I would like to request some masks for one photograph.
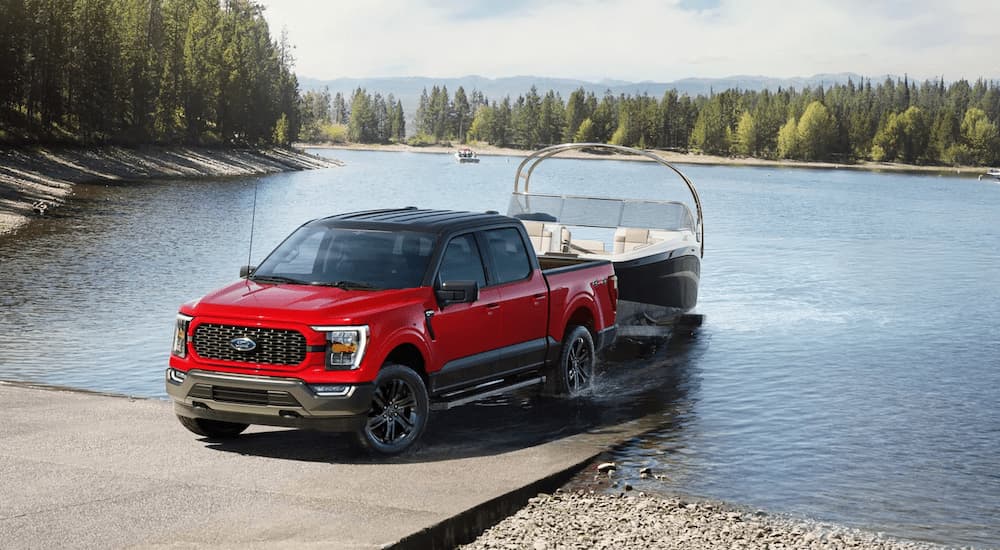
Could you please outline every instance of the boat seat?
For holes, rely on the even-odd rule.
[[[603,242],[599,240],[579,239],[574,239],[570,243],[569,252],[575,252],[580,253],[585,251],[588,253],[602,254],[606,252],[605,247]]]
[[[614,254],[629,252],[648,245],[652,243],[649,230],[640,228],[618,228],[615,233],[614,240]]]
[[[543,253],[549,251],[551,246],[552,234],[551,230],[547,229],[542,222],[526,220],[521,220],[526,229],[533,248],[535,249],[536,253]]]

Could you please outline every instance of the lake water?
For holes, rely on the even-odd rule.
[[[1000,533],[1000,184],[942,176],[797,169],[683,166],[704,200],[707,245],[698,311],[707,317],[701,331],[647,357],[618,359],[607,363],[595,394],[583,402],[591,413],[611,418],[653,414],[655,428],[614,453],[636,489],[708,497],[950,545],[996,546]],[[72,203],[0,242],[0,377],[163,399],[163,378],[176,306],[236,278],[240,264],[254,263],[296,226],[313,217],[359,209],[405,206],[504,211],[519,158],[485,157],[479,165],[460,165],[447,155],[341,151],[320,152],[347,161],[346,167],[253,178],[80,186]],[[534,177],[532,190],[683,199],[684,190],[662,169],[643,162],[557,160],[546,162]],[[531,423],[529,400],[500,400],[458,409],[443,425],[481,409],[512,431]],[[638,470],[648,465],[668,480],[639,480]],[[248,248],[255,191],[257,208],[252,254]]]

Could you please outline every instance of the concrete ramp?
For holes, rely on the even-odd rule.
[[[463,422],[463,407],[432,418],[427,440],[412,454],[383,462],[354,454],[343,435],[255,428],[233,442],[213,443],[187,432],[175,421],[171,403],[0,383],[4,417],[0,426],[0,548],[218,547],[375,548],[396,545],[403,547],[450,547],[514,510],[541,489],[549,489],[601,451],[645,429],[641,420],[567,433],[535,434],[520,445],[517,438],[490,436],[505,429],[485,417]]]

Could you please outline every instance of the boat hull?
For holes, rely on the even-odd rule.
[[[620,300],[642,304],[647,304],[681,312],[688,311],[696,307],[700,280],[700,257],[688,249],[680,249],[631,260],[613,262],[618,281]]]

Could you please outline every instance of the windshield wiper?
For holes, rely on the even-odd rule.
[[[279,283],[298,284],[308,284],[303,281],[287,277],[272,275],[262,275],[260,276],[253,276],[249,279],[255,282],[270,283],[274,283],[281,284]]]
[[[368,283],[344,280],[333,282],[314,282],[309,284],[317,286],[327,286],[339,288],[345,290],[378,290],[377,287]]]

